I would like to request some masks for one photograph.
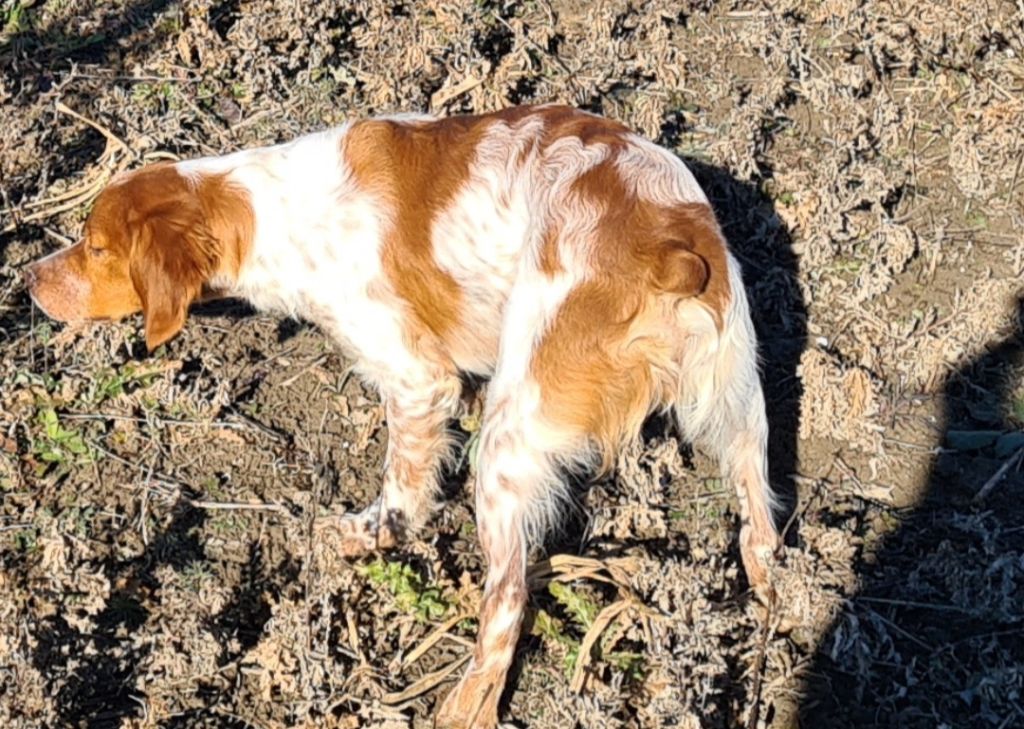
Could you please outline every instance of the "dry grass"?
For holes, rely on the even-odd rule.
[[[463,473],[452,476],[450,503],[419,542],[380,561],[354,565],[336,559],[316,519],[366,502],[375,492],[385,436],[382,408],[317,331],[228,304],[200,308],[181,337],[147,359],[137,323],[60,329],[32,311],[17,274],[23,263],[74,238],[92,198],[111,174],[162,157],[186,157],[275,142],[349,117],[394,110],[477,111],[532,101],[562,101],[607,113],[656,138],[691,162],[743,261],[760,331],[772,420],[774,477],[794,506],[779,589],[785,600],[766,627],[746,597],[738,563],[735,504],[705,457],[681,451],[671,429],[656,421],[620,462],[619,477],[590,488],[585,519],[534,573],[532,631],[523,641],[505,716],[530,727],[1024,726],[1024,514],[1019,467],[1024,407],[1021,301],[1024,294],[1024,9],[1019,2],[799,0],[771,3],[577,2],[211,2],[207,0],[1,0],[0,17],[0,528],[0,722],[5,726],[423,727],[468,654],[481,572]]]

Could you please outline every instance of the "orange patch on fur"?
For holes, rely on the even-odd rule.
[[[244,261],[248,258],[253,244],[255,217],[248,194],[232,183],[226,174],[214,175],[204,175],[199,178],[196,194],[207,224],[213,237],[220,245],[217,274],[236,278]]]
[[[584,146],[603,144],[614,150],[624,147],[627,142],[625,138],[630,132],[629,128],[616,121],[586,113],[569,106],[553,106],[535,110],[546,122],[541,147],[543,149],[555,141],[567,137],[577,138]]]
[[[537,349],[530,367],[544,394],[541,405],[545,419],[564,428],[592,439],[603,459],[602,469],[611,468],[610,460],[626,433],[635,431],[645,417],[654,392],[654,385],[644,352],[640,351],[629,352],[626,346],[632,324],[644,303],[642,294],[626,283],[604,277],[579,286],[570,293]]]
[[[671,383],[660,381],[650,363],[657,351],[669,352],[676,344],[672,302],[692,298],[706,306],[720,328],[730,295],[726,247],[709,207],[691,202],[667,207],[637,198],[624,184],[611,159],[588,171],[576,181],[573,191],[602,212],[587,257],[595,274],[570,292],[537,349],[531,368],[544,394],[542,408],[546,419],[589,437],[597,447],[605,470],[625,437],[638,431],[645,416],[671,389]],[[557,252],[544,252],[541,265],[550,260],[557,260]],[[575,241],[561,240],[556,245],[580,245]],[[644,347],[631,346],[641,340]]]
[[[385,240],[381,256],[384,270],[396,292],[411,308],[419,324],[439,340],[459,324],[462,291],[454,278],[438,266],[433,255],[431,232],[435,217],[449,205],[467,180],[477,144],[491,121],[490,117],[453,117],[430,122],[371,120],[356,123],[342,140],[343,152],[360,186],[383,197],[394,213],[393,228]]]
[[[542,150],[557,140],[572,135],[585,145],[602,143],[618,149],[626,144],[624,136],[629,130],[619,123],[584,113],[567,106],[533,107],[512,107],[480,116],[460,116],[428,121],[367,120],[355,123],[341,142],[344,156],[360,186],[381,196],[394,212],[394,227],[385,240],[382,255],[383,269],[399,297],[408,303],[421,329],[431,334],[436,342],[443,342],[459,328],[462,291],[454,278],[435,263],[431,235],[434,219],[451,204],[468,179],[477,148],[489,128],[496,123],[515,125],[530,117],[540,117],[545,127],[535,144],[522,148],[517,163],[524,165],[531,150]],[[556,250],[545,247],[544,271],[552,273],[560,269]],[[415,337],[422,332],[409,332]]]
[[[574,192],[602,211],[593,250],[594,268],[602,273],[668,294],[698,298],[710,311],[720,326],[730,298],[726,245],[710,207],[700,203],[682,203],[666,206],[638,198],[625,184],[614,164],[614,156],[580,176],[573,185]]]

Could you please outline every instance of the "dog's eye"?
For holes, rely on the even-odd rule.
[[[102,257],[107,253],[106,249],[101,248],[94,246],[89,246],[88,251],[92,257]]]

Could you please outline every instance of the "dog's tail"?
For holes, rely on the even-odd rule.
[[[683,437],[717,456],[725,477],[733,484],[738,496],[742,523],[741,550],[749,581],[756,589],[767,588],[766,561],[778,545],[778,533],[774,523],[779,502],[769,483],[767,457],[768,427],[765,402],[759,374],[756,336],[738,262],[725,251],[728,280],[727,297],[717,296],[721,306],[716,311],[698,297],[681,303],[676,309],[683,345],[679,350],[677,386],[673,408]]]

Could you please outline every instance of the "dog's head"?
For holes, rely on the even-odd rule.
[[[36,305],[50,317],[60,321],[114,320],[139,311],[144,312],[146,345],[151,350],[173,337],[183,326],[189,305],[198,298],[204,286],[212,277],[235,275],[251,239],[252,216],[247,199],[221,177],[186,177],[171,164],[161,163],[132,173],[116,180],[98,196],[78,243],[31,264],[26,271],[29,292]]]

